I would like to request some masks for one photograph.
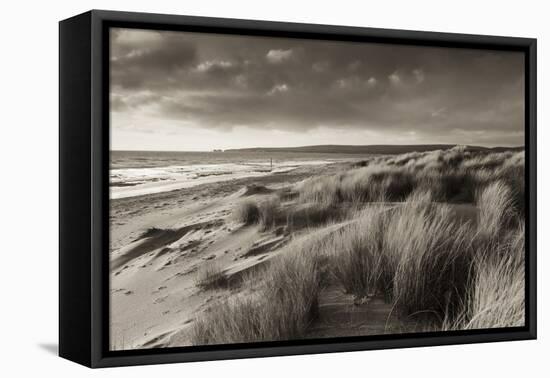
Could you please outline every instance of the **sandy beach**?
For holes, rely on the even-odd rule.
[[[235,204],[244,199],[255,199],[277,192],[282,192],[311,176],[335,173],[348,163],[341,163],[318,166],[306,166],[290,171],[204,184],[172,191],[111,200],[111,347],[116,350],[149,347],[161,347],[190,345],[188,329],[195,317],[211,303],[228,295],[225,290],[204,290],[196,286],[197,275],[204,267],[214,264],[225,272],[229,279],[240,275],[276,256],[281,247],[290,240],[290,235],[278,235],[280,231],[262,232],[258,226],[245,227],[230,216]],[[237,286],[230,289],[231,296],[241,291]]]

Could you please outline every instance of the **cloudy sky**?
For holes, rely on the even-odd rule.
[[[209,150],[220,148],[298,146],[324,144],[422,144],[439,143],[512,146],[523,145],[524,125],[524,73],[523,57],[520,53],[474,50],[340,42],[125,29],[111,29],[111,118],[112,150]]]

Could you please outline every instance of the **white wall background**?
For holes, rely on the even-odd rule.
[[[2,99],[0,126],[0,220],[1,224],[0,249],[0,375],[6,377],[42,375],[50,376],[169,377],[260,377],[322,376],[333,377],[366,376],[443,377],[490,376],[502,377],[541,376],[550,371],[549,355],[548,298],[550,267],[546,253],[550,244],[548,236],[550,205],[548,198],[549,182],[546,164],[550,164],[548,116],[550,49],[549,10],[544,1],[494,1],[464,0],[451,2],[422,0],[336,1],[308,1],[288,0],[266,1],[240,0],[223,1],[207,0],[184,1],[142,0],[85,0],[69,2],[27,1],[3,2],[0,40],[0,95]],[[110,369],[93,371],[61,359],[54,354],[57,342],[58,150],[58,21],[93,8],[327,24],[533,37],[538,38],[539,208],[539,341],[347,353]]]

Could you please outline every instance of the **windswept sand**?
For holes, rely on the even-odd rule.
[[[335,165],[322,167],[305,167],[293,171],[261,177],[240,179],[162,193],[111,200],[111,257],[110,261],[111,323],[111,348],[115,350],[152,347],[189,345],[188,329],[197,315],[210,304],[229,294],[221,291],[199,289],[196,284],[196,278],[199,271],[209,264],[216,264],[230,279],[238,276],[273,257],[288,240],[288,236],[260,232],[257,226],[245,227],[232,220],[231,213],[236,203],[246,197],[254,199],[298,182],[314,174],[334,172],[339,168]]]

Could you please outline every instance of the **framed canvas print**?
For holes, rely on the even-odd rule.
[[[60,356],[91,367],[144,364],[529,339],[536,338],[535,191],[536,40],[531,39],[101,11],[92,11],[60,22]]]

